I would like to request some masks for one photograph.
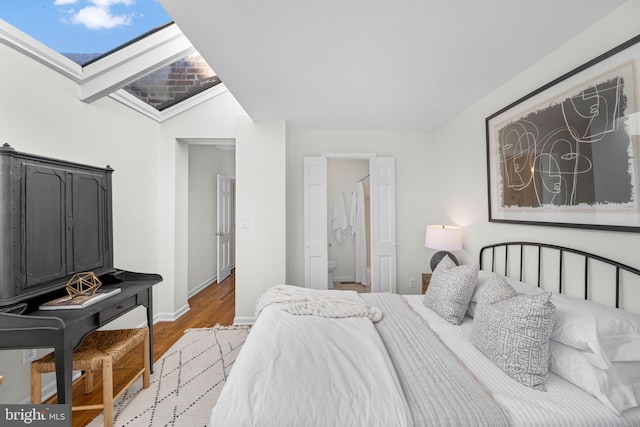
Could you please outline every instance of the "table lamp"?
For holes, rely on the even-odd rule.
[[[430,261],[431,270],[434,271],[439,262],[443,259],[445,255],[448,255],[457,266],[458,264],[456,257],[449,251],[462,250],[461,228],[456,226],[440,225],[428,225],[426,229],[425,242],[425,247],[438,250],[432,257]]]

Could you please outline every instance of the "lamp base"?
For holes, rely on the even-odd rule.
[[[456,257],[451,253],[447,251],[437,251],[432,257],[430,261],[430,265],[432,272],[433,272],[442,259],[446,256],[450,256],[449,257],[456,265],[460,265]]]

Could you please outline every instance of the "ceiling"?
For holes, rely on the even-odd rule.
[[[314,1],[288,0],[159,0],[163,6],[251,117],[255,120],[286,120],[290,127],[317,129],[375,129],[429,131],[436,129],[487,95],[621,4],[625,0],[334,0]]]

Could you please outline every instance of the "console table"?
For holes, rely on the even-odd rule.
[[[103,326],[139,306],[146,307],[150,339],[150,366],[153,373],[153,329],[152,286],[162,281],[162,276],[155,274],[148,274],[120,271],[116,279],[110,283],[103,281],[103,288],[121,288],[121,292],[83,309],[45,311],[39,310],[37,305],[20,315],[14,314],[0,313],[0,349],[51,348],[55,349],[56,376],[58,403],[72,403],[72,353],[87,334]],[[43,302],[41,297],[36,304]]]

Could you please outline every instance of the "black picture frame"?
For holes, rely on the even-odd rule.
[[[489,222],[640,232],[640,79],[640,34],[522,97],[486,118],[487,183]]]

